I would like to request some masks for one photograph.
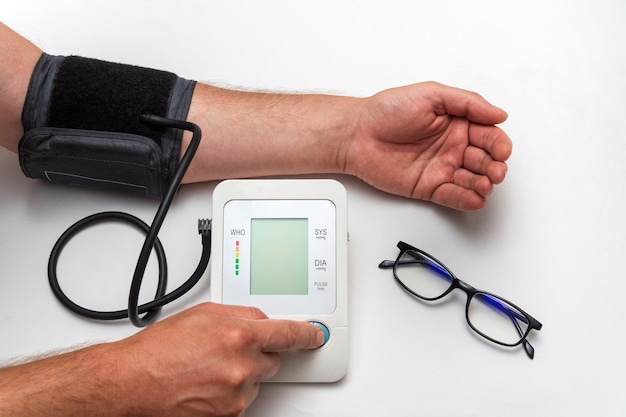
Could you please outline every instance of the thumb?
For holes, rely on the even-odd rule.
[[[433,90],[431,94],[432,99],[439,103],[441,112],[455,116],[465,117],[469,120],[476,123],[488,125],[502,123],[508,118],[508,114],[502,109],[492,104],[477,93],[440,84],[432,83],[431,88]],[[434,109],[438,108],[435,102]]]

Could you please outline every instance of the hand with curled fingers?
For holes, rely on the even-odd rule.
[[[345,171],[384,191],[412,198],[425,200],[456,209],[467,211],[477,210],[484,207],[494,185],[503,182],[507,169],[505,162],[511,154],[512,144],[506,133],[494,125],[506,121],[507,113],[492,105],[478,94],[432,82],[427,82],[385,90],[368,98],[366,104],[361,106],[355,135],[345,146],[343,155]]]

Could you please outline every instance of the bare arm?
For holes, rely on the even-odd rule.
[[[346,137],[354,134],[360,105],[364,104],[364,99],[323,95],[278,94],[245,92],[223,89],[199,83],[194,94],[188,119],[200,125],[203,133],[201,146],[186,177],[187,183],[219,179],[275,175],[315,173],[337,173],[342,171],[340,148]]]

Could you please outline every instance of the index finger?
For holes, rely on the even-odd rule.
[[[301,350],[314,349],[320,347],[324,341],[324,334],[321,329],[309,323],[290,320],[284,320],[268,319],[266,320],[259,320],[254,322],[259,333],[259,339],[263,352],[279,352],[293,350]]]
[[[504,131],[495,126],[488,126],[471,124],[469,128],[469,140],[472,145],[476,147],[481,148],[488,152],[494,160],[504,162],[511,156],[512,150],[512,141]]]

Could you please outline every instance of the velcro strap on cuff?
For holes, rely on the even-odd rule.
[[[186,120],[196,82],[187,80],[168,72],[74,56],[64,57],[44,54],[38,62],[32,75],[22,115],[25,134],[20,144],[20,158],[22,169],[27,176],[57,182],[128,191],[158,197],[162,195],[178,166],[182,130],[151,125],[140,121],[140,114],[147,113],[178,120]],[[120,187],[110,185],[119,183]]]

